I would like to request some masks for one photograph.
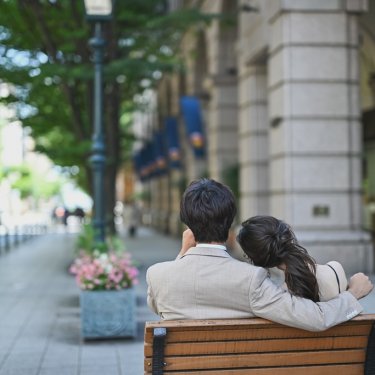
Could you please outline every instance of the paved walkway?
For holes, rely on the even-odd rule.
[[[140,283],[137,287],[138,307],[138,334],[136,339],[83,341],[80,339],[79,292],[72,277],[66,272],[73,257],[74,236],[67,234],[52,234],[37,238],[14,249],[0,256],[0,375],[143,375],[143,326],[145,321],[157,319],[157,316],[150,312],[146,305],[146,285],[144,277],[147,267],[156,262],[174,258],[179,248],[180,241],[163,236],[142,228],[137,238],[125,240],[128,249],[138,261],[141,269]],[[367,312],[375,312],[375,291],[362,301]]]
[[[146,304],[146,293],[145,272],[148,266],[158,261],[173,259],[179,247],[179,241],[161,236],[146,230],[141,230],[138,238],[125,240],[128,249],[138,261],[141,269],[140,283],[137,287],[138,309],[138,333],[136,339],[84,341],[80,340],[79,291],[72,276],[68,274],[67,270],[73,258],[74,235],[52,234],[37,238],[14,249],[0,257],[0,375],[134,375],[143,374],[143,329],[145,321],[159,319],[156,315],[150,312]]]

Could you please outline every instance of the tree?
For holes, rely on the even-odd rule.
[[[85,21],[83,0],[3,0],[0,5],[0,78],[11,85],[11,95],[1,98],[2,102],[14,107],[24,126],[30,128],[36,143],[36,150],[45,154],[58,165],[67,166],[77,165],[81,170],[77,177],[80,186],[91,193],[91,169],[88,162],[90,151],[92,131],[92,86],[93,72],[88,41],[92,33],[91,26]],[[131,113],[134,109],[133,96],[156,83],[162,72],[178,68],[180,64],[174,53],[184,29],[195,22],[208,21],[212,16],[199,14],[196,8],[167,14],[165,0],[128,0],[117,2],[114,19],[105,26],[105,37],[107,41],[104,77],[105,82],[104,101],[105,114],[104,123],[106,133],[107,153],[106,183],[107,211],[112,218],[115,196],[115,183],[117,171],[124,158],[122,145],[125,138],[130,142],[133,138],[127,129],[127,122],[120,121],[125,111]]]
[[[32,166],[24,164],[25,165],[14,166],[3,168],[0,172],[0,177],[7,178],[11,181],[11,188],[19,191],[21,198],[27,198],[31,197],[35,199],[36,203],[40,199],[47,199],[60,194],[61,187],[63,183],[62,178],[46,179],[42,172],[37,170]]]

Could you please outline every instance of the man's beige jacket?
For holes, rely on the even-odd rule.
[[[245,318],[259,316],[286,325],[313,331],[324,330],[332,326],[348,320],[359,314],[363,309],[356,299],[351,293],[346,291],[330,301],[315,303],[309,300],[293,296],[270,280],[267,270],[244,263],[233,258],[224,250],[216,248],[209,248],[193,247],[186,252],[184,256],[172,261],[155,264],[147,270],[148,295],[147,299],[149,307],[163,319],[167,320],[190,319],[226,319]]]

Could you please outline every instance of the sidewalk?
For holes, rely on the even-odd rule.
[[[126,240],[126,245],[140,265],[140,284],[136,287],[138,307],[138,333],[136,339],[83,341],[80,339],[79,292],[73,277],[68,274],[67,270],[73,257],[74,236],[63,234],[52,234],[37,238],[14,249],[0,257],[0,375],[134,375],[143,374],[143,329],[145,320],[158,320],[157,316],[150,312],[146,304],[146,293],[145,272],[148,266],[155,262],[174,258],[179,248],[179,241],[161,236],[147,230],[141,230],[138,238]]]
[[[127,248],[138,262],[141,270],[140,283],[137,287],[138,317],[138,334],[135,340],[108,340],[84,341],[80,340],[79,291],[72,276],[67,273],[67,269],[73,257],[74,236],[65,234],[52,234],[37,238],[14,249],[0,257],[0,375],[143,375],[143,327],[145,321],[159,319],[156,315],[150,312],[146,304],[146,292],[145,271],[148,266],[156,262],[173,259],[179,249],[180,243],[179,239],[172,239],[142,228],[137,237],[125,239]],[[375,290],[371,295],[362,300],[366,312],[375,312]]]

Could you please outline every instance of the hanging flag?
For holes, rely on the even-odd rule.
[[[165,147],[164,142],[163,135],[161,131],[158,131],[154,133],[153,142],[154,160],[155,166],[155,172],[157,175],[161,175],[165,173],[167,170],[167,166],[165,152]]]
[[[166,141],[169,164],[171,168],[181,168],[181,152],[178,131],[178,125],[176,117],[167,117],[165,120],[165,125]]]
[[[138,178],[142,180],[141,175],[142,162],[141,157],[141,151],[139,150],[135,152],[132,157],[134,171],[135,171],[138,177]]]
[[[205,144],[203,124],[200,105],[199,101],[196,97],[190,96],[184,96],[180,98],[180,103],[185,125],[189,136],[190,143],[193,149],[195,156],[199,158],[204,157],[205,153]]]
[[[148,169],[147,150],[145,145],[144,144],[142,148],[140,151],[140,165],[141,165],[140,169],[140,173],[141,181],[145,181],[148,179],[149,175]]]
[[[155,154],[153,141],[149,141],[146,145],[145,147],[146,151],[145,150],[146,156],[146,160],[147,160],[146,164],[147,174],[147,178],[150,179],[156,176],[157,169],[156,160]]]
[[[144,145],[142,148],[136,151],[133,155],[133,165],[136,173],[138,177],[142,182],[147,180],[149,178],[148,165],[146,151],[146,149]]]

